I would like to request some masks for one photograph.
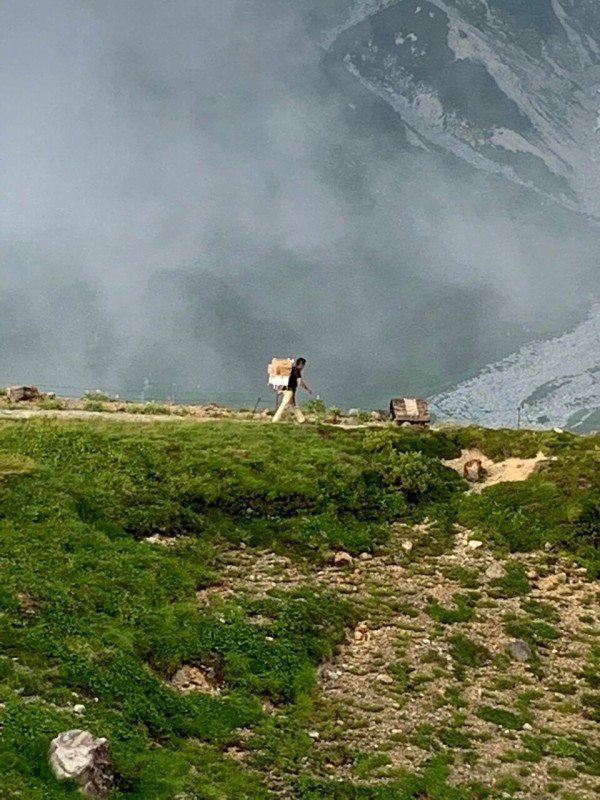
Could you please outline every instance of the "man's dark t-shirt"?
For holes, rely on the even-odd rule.
[[[297,366],[292,367],[287,387],[287,389],[293,391],[295,394],[301,375],[301,371]]]

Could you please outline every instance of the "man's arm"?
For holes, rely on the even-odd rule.
[[[302,378],[299,380],[301,387],[306,390],[309,394],[313,394],[313,393],[312,389],[308,386]]]

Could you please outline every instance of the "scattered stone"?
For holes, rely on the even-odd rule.
[[[357,625],[354,631],[353,637],[355,642],[360,642],[368,640],[368,627],[366,623],[362,622]]]
[[[320,739],[320,734],[316,731],[310,731],[308,734],[311,739],[316,740]]]
[[[567,583],[567,576],[564,572],[559,574],[552,575],[542,578],[540,578],[537,585],[539,590],[546,592],[555,590],[562,584]]]
[[[406,553],[410,553],[413,549],[413,545],[412,541],[408,540],[404,540],[401,545],[402,548]]]
[[[244,761],[247,755],[246,751],[238,747],[234,746],[230,746],[225,751],[226,755],[236,761],[240,762]]]
[[[523,724],[522,729],[528,731],[532,731],[533,729],[533,727],[527,722]]]
[[[184,693],[193,692],[201,692],[209,694],[218,694],[219,689],[212,670],[206,669],[206,670],[190,665],[185,665],[177,671],[171,680],[171,685],[176,689]]]
[[[74,781],[79,785],[81,793],[87,797],[102,800],[109,797],[112,792],[114,783],[111,766],[109,747],[106,738],[96,738],[88,731],[73,729],[60,734],[51,742],[49,756],[51,768],[58,779],[69,779]]]
[[[11,386],[6,388],[6,396],[9,402],[13,403],[29,401],[41,399],[43,397],[36,386]]]
[[[381,683],[386,685],[390,685],[394,683],[394,679],[388,674],[383,673],[377,675],[375,679],[376,683]]]
[[[368,561],[372,560],[373,556],[369,553],[365,552],[360,554],[359,559],[362,561]]]
[[[494,562],[487,568],[485,574],[488,579],[493,580],[498,580],[504,578],[506,575],[506,571],[503,565],[497,562]]]
[[[175,537],[166,537],[159,534],[155,534],[144,538],[144,541],[151,544],[157,544],[166,547],[176,545],[177,541]]]
[[[334,556],[333,561],[333,565],[337,567],[343,567],[352,566],[353,562],[352,556],[348,553],[344,551],[338,551]]]
[[[530,646],[526,641],[518,640],[510,643],[506,648],[512,658],[517,661],[522,663],[531,659],[533,654]]]
[[[33,616],[39,612],[39,606],[33,597],[27,592],[19,592],[17,596],[19,607],[23,614],[29,616]]]
[[[465,463],[463,469],[463,477],[468,481],[474,483],[480,482],[484,476],[484,472],[482,462],[480,459],[471,459]]]
[[[467,547],[472,550],[476,550],[482,547],[484,543],[482,541],[478,540],[469,540],[467,544]]]
[[[77,704],[73,706],[73,712],[77,714],[84,714],[86,710],[86,709],[85,705],[81,704]]]

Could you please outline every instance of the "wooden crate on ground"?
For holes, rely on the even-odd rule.
[[[390,413],[391,417],[397,424],[428,425],[431,421],[431,416],[427,400],[420,398],[395,398],[390,401]]]

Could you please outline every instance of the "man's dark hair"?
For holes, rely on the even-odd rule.
[[[306,363],[306,358],[301,357],[296,359],[295,366],[305,365],[307,362]]]

